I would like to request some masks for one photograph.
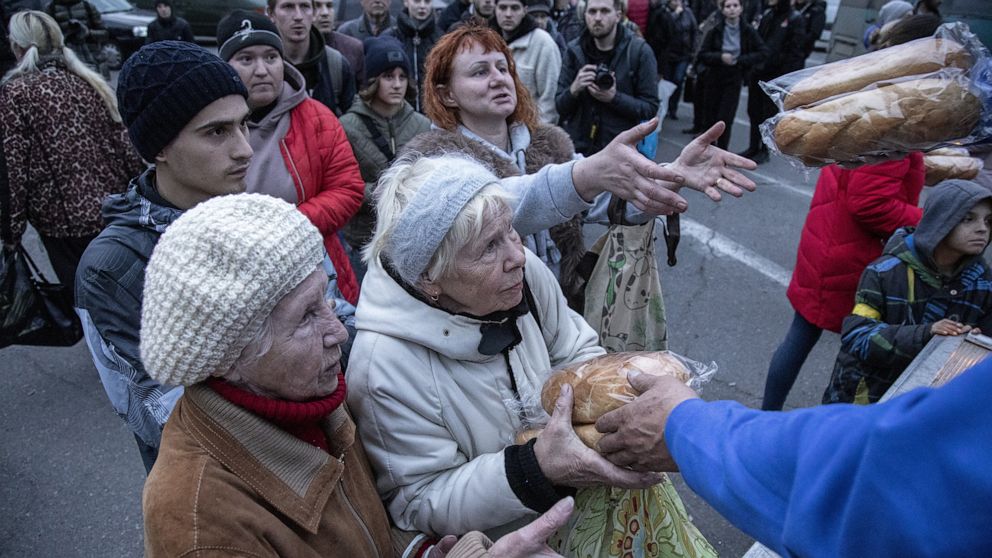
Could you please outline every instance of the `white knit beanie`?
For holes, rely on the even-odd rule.
[[[282,298],[316,270],[323,260],[324,250],[321,234],[293,205],[269,196],[258,194],[238,194],[213,198],[194,207],[170,225],[155,247],[146,270],[142,309],[140,344],[142,362],[149,375],[162,384],[192,385],[214,374],[227,372]]]

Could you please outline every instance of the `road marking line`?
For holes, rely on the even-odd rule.
[[[783,288],[788,287],[791,277],[791,272],[742,245],[694,220],[682,215],[680,219],[681,233],[702,243],[710,249],[715,255],[727,257],[747,266],[782,286]]]
[[[809,199],[813,197],[813,192],[794,186],[782,182],[768,175],[754,171],[742,171],[746,174],[749,174],[760,179],[763,182]],[[681,144],[663,136],[662,141],[677,147],[681,148],[685,147],[685,144]]]

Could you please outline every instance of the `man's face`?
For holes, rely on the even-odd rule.
[[[486,18],[492,17],[495,8],[494,0],[472,0],[475,11],[475,13]]]
[[[277,0],[275,6],[269,14],[270,18],[276,26],[284,42],[301,43],[308,40],[314,16],[314,11],[311,0]]]
[[[159,17],[163,19],[167,19],[171,17],[172,13],[172,7],[164,3],[160,3],[155,5],[156,11]]]
[[[549,14],[545,12],[534,12],[530,14],[538,27],[546,31],[548,30],[548,26]]]
[[[510,33],[518,27],[526,15],[526,10],[523,4],[518,0],[499,0],[496,5],[496,16],[497,22],[502,31],[506,33]]]
[[[387,12],[388,8],[386,0],[361,0],[361,5],[365,14],[370,18],[377,19],[384,17]]]
[[[340,345],[348,339],[347,331],[335,314],[331,305],[323,298],[328,278],[322,268],[318,268],[277,303],[269,317],[271,332],[271,348],[256,360],[238,363],[226,378],[264,396],[291,401],[305,401],[330,395],[337,388],[341,354]],[[244,353],[251,354],[254,347],[249,346]]]
[[[404,0],[404,7],[406,8],[409,15],[414,21],[424,21],[432,16],[432,9],[431,0]]]
[[[587,27],[594,38],[601,38],[610,35],[614,30],[619,21],[619,14],[614,7],[612,0],[589,0],[585,12],[585,19]]]
[[[229,95],[213,102],[202,109],[156,157],[157,173],[159,181],[168,181],[170,189],[182,191],[186,198],[202,201],[215,196],[243,192],[245,188],[245,179],[253,153],[248,141],[247,121],[249,110],[244,97],[237,95]]]
[[[335,14],[333,9],[334,5],[333,0],[314,0],[314,24],[321,33],[326,34],[331,33],[334,29]]]

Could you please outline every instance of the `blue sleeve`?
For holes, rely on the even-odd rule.
[[[833,405],[782,413],[754,411],[734,402],[691,400],[676,407],[667,424],[666,441],[688,485],[735,525],[783,556],[992,556],[992,540],[987,531],[992,522],[992,476],[988,472],[992,457],[992,410],[988,394],[992,392],[992,360],[984,361],[941,389],[920,389],[882,404],[867,406]]]

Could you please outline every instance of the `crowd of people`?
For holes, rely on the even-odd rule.
[[[397,18],[384,0],[362,0],[362,16],[336,25],[330,0],[268,0],[266,14],[234,10],[217,25],[217,55],[191,42],[190,26],[159,0],[153,38],[123,64],[115,90],[67,46],[65,22],[38,10],[19,11],[4,26],[16,64],[0,81],[0,213],[5,247],[18,245],[28,222],[37,229],[60,282],[72,289],[87,346],[111,404],[133,433],[147,474],[143,497],[146,555],[167,556],[222,550],[237,555],[462,556],[523,557],[550,553],[544,541],[567,520],[577,487],[646,488],[661,482],[660,472],[681,470],[689,485],[735,524],[784,555],[981,553],[991,550],[981,528],[992,518],[992,486],[977,465],[989,457],[987,407],[975,399],[992,377],[984,364],[946,387],[867,407],[833,405],[791,413],[764,413],[729,402],[705,403],[673,380],[630,376],[641,396],[599,420],[600,453],[583,445],[570,426],[571,390],[563,389],[544,434],[526,443],[513,443],[524,422],[518,406],[535,398],[552,368],[593,358],[606,351],[581,314],[582,284],[576,281],[585,223],[604,223],[611,199],[626,200],[625,221],[638,224],[686,210],[685,187],[717,201],[755,189],[743,172],[769,157],[756,127],[776,109],[756,84],[802,67],[823,24],[823,2],[587,0],[578,8],[565,0],[454,0],[438,14],[427,0],[407,0]],[[992,329],[992,273],[981,257],[992,233],[992,190],[971,181],[938,184],[921,211],[922,154],[853,169],[827,167],[820,175],[789,296],[797,312],[785,340],[772,359],[763,409],[778,410],[822,329],[842,330],[842,346],[824,403],[875,403],[931,337]],[[660,165],[638,153],[637,144],[657,129],[659,107],[675,120],[684,85],[692,85],[696,138],[672,161]],[[728,152],[731,125],[743,85],[749,86],[750,148],[740,156]],[[876,40],[884,46],[927,34],[919,19],[899,28],[897,18]],[[926,453],[926,481],[912,482],[906,452]],[[675,517],[676,532],[699,535],[687,517]],[[675,86],[661,107],[659,77]],[[887,513],[898,519],[881,526],[866,519]],[[934,522],[922,507],[935,502],[941,512]],[[828,270],[844,281],[822,284]]]

